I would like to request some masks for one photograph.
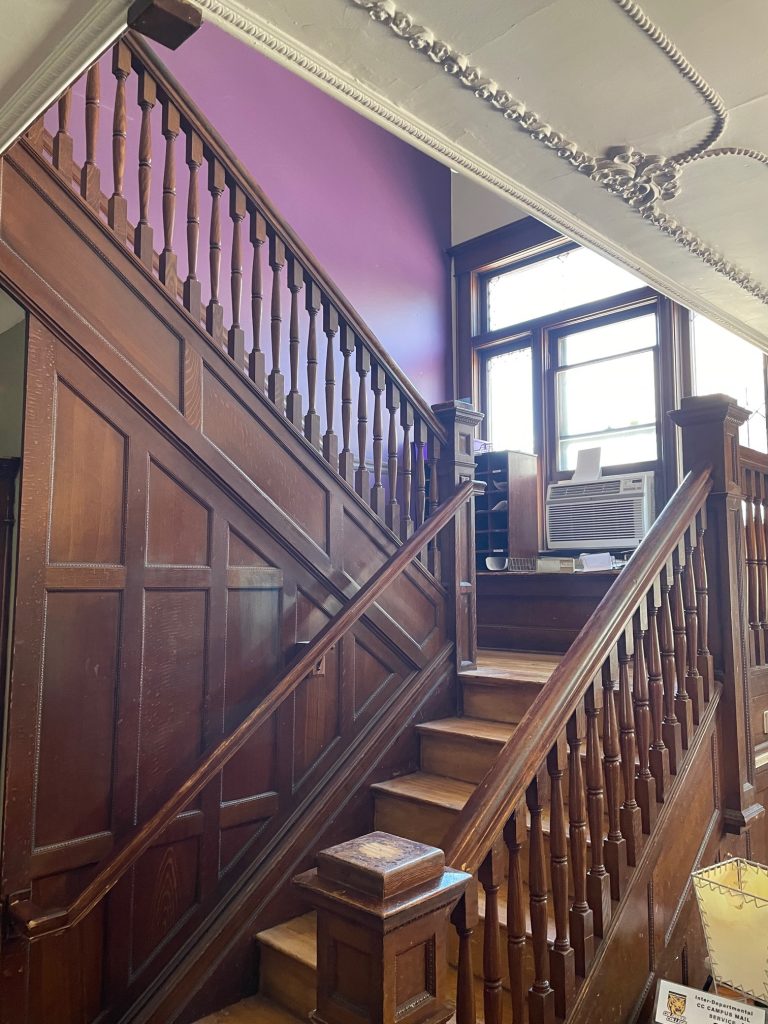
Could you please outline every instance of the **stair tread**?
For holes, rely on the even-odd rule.
[[[461,810],[476,788],[475,784],[425,772],[416,772],[411,774],[401,776],[374,784],[371,788],[374,792],[386,794],[419,803],[424,803],[457,811]]]
[[[270,947],[314,969],[316,965],[316,914],[312,912],[289,920],[257,934],[256,938],[259,943]]]
[[[511,723],[499,722],[491,720],[463,717],[453,717],[417,724],[417,731],[423,733],[455,735],[485,741],[489,741],[499,744],[504,744],[514,733],[515,725]]]
[[[460,674],[461,679],[470,682],[474,680],[493,681],[501,683],[520,682],[542,685],[548,681],[552,673],[562,659],[560,655],[536,652],[524,652],[484,649],[477,651],[477,668],[464,670]]]
[[[275,1002],[262,996],[257,995],[238,1002],[198,1021],[197,1024],[299,1024],[300,1019]]]

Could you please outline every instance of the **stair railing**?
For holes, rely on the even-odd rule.
[[[272,205],[246,169],[175,79],[140,37],[128,31],[108,56],[98,61],[60,97],[55,112],[38,120],[26,134],[26,143],[46,159],[111,235],[135,258],[205,336],[308,442],[371,510],[398,538],[406,540],[438,504],[437,467],[447,434],[433,412],[315,258]],[[97,166],[103,81],[111,77],[112,167]],[[185,242],[178,247],[179,198],[184,195]],[[153,189],[162,191],[161,214],[152,203]],[[137,118],[128,116],[136,81]],[[73,132],[74,110],[84,89],[85,97]],[[102,178],[111,179],[111,195],[101,193]],[[73,155],[79,145],[86,158],[78,167]],[[126,168],[130,153],[138,153],[137,167]],[[162,161],[162,178],[158,184],[154,165]],[[129,215],[135,206],[139,218],[131,225]],[[176,168],[187,163],[183,183]]]
[[[71,930],[92,911],[158,839],[162,833],[189,804],[222,770],[232,758],[296,689],[320,661],[423,550],[469,504],[479,485],[470,480],[458,486],[448,500],[444,502],[359,590],[354,596],[323,628],[312,641],[306,650],[282,676],[264,700],[223,740],[204,758],[186,780],[162,806],[102,864],[93,879],[68,907],[45,910],[25,898],[10,904],[9,912],[19,932],[30,940]]]
[[[706,501],[713,484],[710,467],[688,474],[565,656],[457,818],[443,843],[447,865],[475,874],[484,895],[483,998],[486,1024],[502,1024],[505,968],[499,921],[499,890],[504,881],[504,855],[508,855],[507,900],[507,958],[513,1024],[565,1018],[574,1002],[577,976],[587,976],[598,939],[606,935],[614,902],[623,896],[630,872],[654,830],[659,805],[668,796],[673,776],[679,772],[715,688],[708,638],[708,582],[705,549]],[[471,885],[452,915],[458,937],[457,1024],[475,1024],[475,1001],[471,938],[478,921],[478,898]],[[531,941],[533,973],[527,968],[526,944]],[[527,873],[528,897],[526,906],[524,877]],[[554,938],[547,934],[554,919]],[[548,825],[549,851],[544,841]]]

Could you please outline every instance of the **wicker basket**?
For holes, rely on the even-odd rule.
[[[703,926],[715,984],[729,987],[763,1003],[768,1002],[768,867],[738,857],[691,873]]]

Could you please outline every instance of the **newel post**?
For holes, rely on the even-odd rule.
[[[747,833],[763,809],[755,800],[754,771],[754,752],[750,727],[750,694],[747,655],[745,592],[745,543],[738,431],[750,414],[725,394],[684,398],[680,409],[669,414],[682,431],[684,470],[696,472],[711,465],[713,486],[706,505],[705,557],[709,580],[709,642],[716,677],[723,685],[720,707],[722,730],[721,773],[726,831],[735,834]]]
[[[447,931],[450,913],[472,876],[445,867],[443,851],[382,832],[375,832],[320,852],[317,868],[292,880],[305,899],[317,909],[317,1007],[311,1016],[315,1024],[443,1024],[453,1015],[454,1007],[446,998]]]
[[[475,550],[475,523],[474,500],[470,499],[442,534],[442,551],[443,581],[453,602],[453,622],[455,630],[456,658],[456,669],[475,667],[477,643]],[[457,486],[475,478],[474,439],[483,415],[466,402],[452,401],[433,406],[433,412],[446,431],[447,441],[441,453],[438,469],[439,494],[444,497],[453,493]]]

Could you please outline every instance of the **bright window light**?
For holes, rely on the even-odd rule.
[[[488,427],[488,437],[496,451],[510,450],[534,453],[532,350],[529,346],[490,357],[486,364]]]
[[[768,435],[766,431],[764,356],[761,349],[701,315],[692,313],[691,320],[693,343],[693,390],[695,395],[726,394],[751,411],[753,416],[740,428],[740,444],[762,452],[768,452]]]
[[[588,249],[576,248],[491,277],[487,283],[488,330],[492,331],[646,286],[645,282]]]

